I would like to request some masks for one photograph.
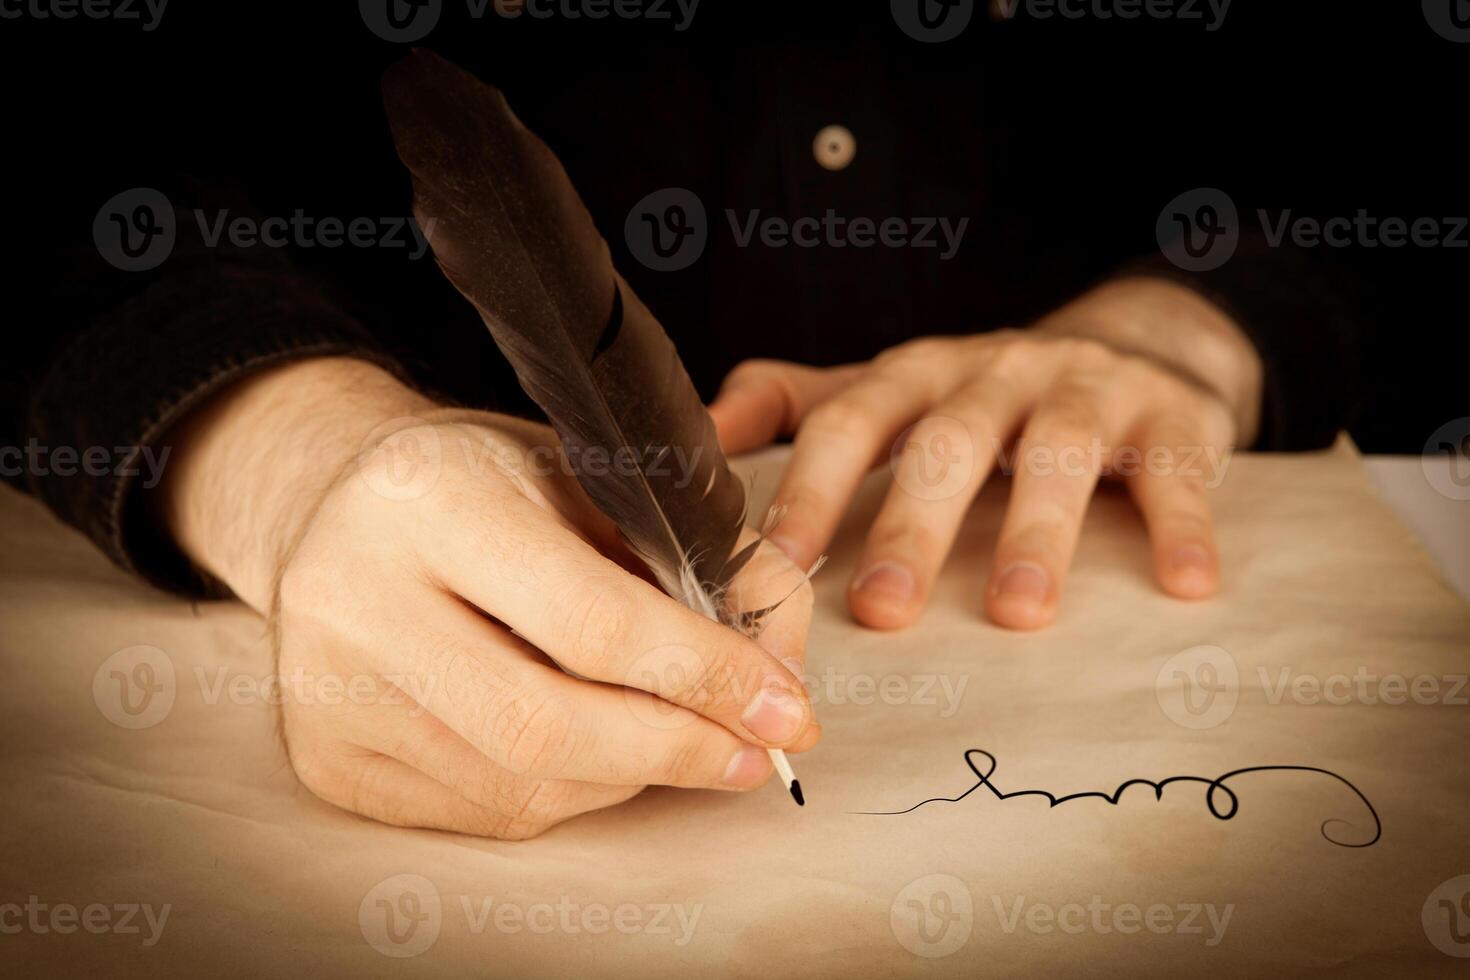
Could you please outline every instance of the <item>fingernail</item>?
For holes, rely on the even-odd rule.
[[[783,690],[766,688],[759,693],[741,716],[742,723],[756,737],[772,743],[785,743],[795,736],[804,723],[804,712],[794,698]]]
[[[1177,571],[1188,571],[1192,570],[1211,571],[1213,563],[1209,554],[1205,549],[1197,545],[1189,545],[1174,549],[1170,555],[1170,566]]]
[[[722,782],[726,785],[738,788],[751,788],[760,784],[764,779],[770,766],[769,757],[766,750],[752,746],[744,746],[732,757],[722,777]]]
[[[781,662],[793,676],[802,679],[804,664],[796,658],[784,658]]]
[[[916,589],[916,583],[913,575],[909,568],[897,562],[886,560],[879,562],[872,566],[855,580],[852,586],[852,591],[861,592],[873,597],[899,603],[907,603],[913,599]]]
[[[1044,568],[1034,562],[1026,561],[1018,561],[1009,565],[997,579],[994,589],[996,595],[1029,602],[1039,605],[1044,604],[1049,588],[1049,577]]]

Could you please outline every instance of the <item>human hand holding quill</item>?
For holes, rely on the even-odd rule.
[[[434,228],[430,245],[450,281],[475,305],[526,391],[549,416],[576,480],[667,594],[700,614],[754,638],[782,596],[758,609],[745,606],[733,584],[762,543],[745,532],[745,491],[726,464],[712,424],[663,328],[616,273],[606,246],[553,153],[517,121],[500,93],[431,52],[418,50],[389,70],[384,80],[385,102],[398,153],[414,177],[414,211],[422,226]],[[690,674],[704,691],[747,691],[751,704],[738,723],[714,715],[737,735],[765,746],[798,804],[803,795],[779,746],[749,730],[752,717],[776,702],[792,703],[793,676],[773,659],[766,667],[705,661],[676,651],[654,658],[652,673]],[[700,710],[688,691],[673,699]],[[810,708],[800,694],[795,702],[809,720]],[[671,695],[654,681],[650,693]]]

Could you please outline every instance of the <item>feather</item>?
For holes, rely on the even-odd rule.
[[[422,226],[434,229],[429,242],[444,273],[478,311],[526,391],[549,417],[579,483],[671,595],[708,616],[750,632],[759,624],[722,607],[726,587],[755,547],[734,551],[745,517],[745,488],[728,468],[709,417],[663,327],[614,270],[609,250],[554,153],[516,118],[500,92],[432,52],[418,49],[388,70],[382,88],[397,152],[413,176],[415,214]]]

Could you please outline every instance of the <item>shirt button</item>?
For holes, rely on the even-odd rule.
[[[850,164],[856,153],[856,142],[852,133],[846,128],[840,125],[829,125],[819,131],[813,141],[813,153],[818,164],[829,171],[839,171],[844,169]]]

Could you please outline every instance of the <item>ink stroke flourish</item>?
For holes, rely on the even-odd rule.
[[[899,811],[860,811],[866,815],[903,815],[931,803],[961,801],[983,787],[1000,801],[1027,796],[1039,796],[1048,800],[1051,807],[1083,798],[1099,798],[1116,807],[1127,788],[1136,785],[1152,787],[1157,800],[1161,800],[1165,788],[1173,783],[1194,782],[1206,784],[1205,801],[1212,815],[1221,820],[1234,818],[1239,807],[1239,797],[1226,783],[1238,777],[1253,773],[1270,772],[1299,772],[1326,775],[1345,785],[1361,800],[1373,820],[1374,830],[1371,840],[1355,843],[1335,836],[1327,829],[1333,824],[1353,825],[1346,820],[1326,819],[1320,826],[1322,836],[1335,845],[1352,848],[1362,848],[1374,845],[1382,837],[1382,825],[1378,813],[1366,796],[1351,782],[1341,775],[1322,768],[1294,765],[1253,766],[1230,771],[1212,779],[1188,775],[1172,776],[1157,782],[1138,778],[1126,780],[1110,794],[1096,791],[1079,792],[1059,797],[1044,790],[1031,789],[1003,792],[990,780],[998,765],[996,757],[984,749],[974,748],[965,751],[965,762],[979,781],[957,797],[928,799]],[[983,756],[985,768],[976,760]]]

